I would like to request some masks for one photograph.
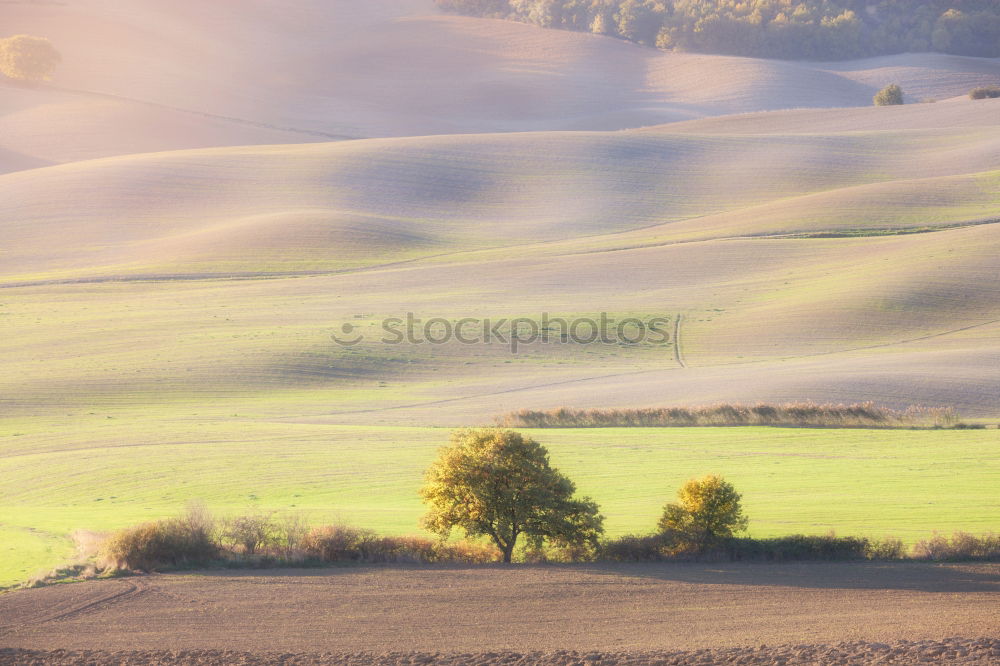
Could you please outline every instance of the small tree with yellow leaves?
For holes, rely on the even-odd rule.
[[[883,106],[904,105],[904,95],[901,87],[897,84],[890,84],[883,88],[874,96],[873,100],[874,106]]]
[[[684,484],[678,493],[678,503],[668,503],[659,522],[660,531],[672,534],[683,549],[702,554],[747,528],[748,518],[742,513],[741,496],[730,483],[715,475],[709,475],[699,479],[693,479]]]
[[[18,35],[4,39],[0,39],[0,73],[14,80],[32,82],[48,80],[61,60],[61,56],[48,39],[27,35]]]

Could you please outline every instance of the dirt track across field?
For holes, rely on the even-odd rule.
[[[169,651],[207,650],[262,654],[447,653],[591,651],[625,653],[790,645],[941,640],[952,636],[1000,638],[1000,564],[942,565],[911,563],[725,564],[647,564],[491,567],[355,567],[317,570],[235,571],[144,576],[16,591],[0,596],[0,647],[38,650]],[[990,655],[996,643],[980,646]]]

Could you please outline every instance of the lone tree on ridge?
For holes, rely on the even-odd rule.
[[[874,106],[881,106],[904,105],[904,100],[903,92],[899,84],[890,84],[883,88],[874,96],[873,100]]]
[[[50,79],[56,67],[61,61],[61,56],[49,40],[45,38],[22,34],[0,40],[0,73],[14,80],[29,82],[35,82]]]

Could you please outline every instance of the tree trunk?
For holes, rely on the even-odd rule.
[[[503,558],[503,563],[511,563],[513,550],[514,550],[515,542],[512,540],[509,544],[505,545],[502,550]]]

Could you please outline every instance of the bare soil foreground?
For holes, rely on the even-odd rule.
[[[567,651],[518,653],[500,652],[451,654],[431,653],[314,653],[251,653],[232,651],[133,651],[129,652],[0,650],[0,664],[98,666],[190,664],[220,664],[305,666],[327,664],[351,666],[387,666],[429,664],[448,666],[490,666],[500,664],[511,666],[570,666],[613,665],[617,666],[734,664],[739,665],[896,664],[935,663],[960,664],[996,664],[1000,658],[1000,639],[963,639],[953,638],[936,641],[885,643],[856,642],[833,645],[790,645],[771,647],[718,649],[714,650],[612,653]]]
[[[644,564],[500,567],[380,567],[156,575],[15,591],[0,598],[0,663],[362,663],[624,663],[848,663],[936,661],[986,663],[1000,659],[1000,564],[952,565],[911,563],[725,564]]]

